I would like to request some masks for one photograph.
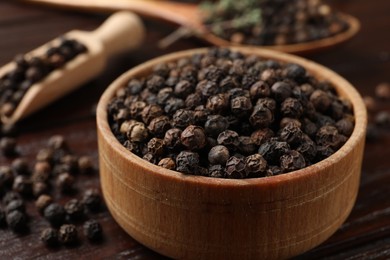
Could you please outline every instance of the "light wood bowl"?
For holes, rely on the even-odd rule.
[[[175,60],[206,51],[206,49],[200,49],[178,52],[155,59],[133,68],[115,81],[102,96],[97,109],[97,121],[101,182],[103,192],[108,208],[119,225],[135,239],[146,246],[164,255],[175,258],[198,259],[282,259],[300,254],[320,244],[333,234],[347,218],[354,204],[358,191],[367,119],[365,107],[359,94],[347,81],[327,68],[296,56],[255,48],[232,48],[247,54],[253,54],[285,62],[293,62],[303,66],[316,77],[326,79],[333,83],[339,94],[352,102],[355,116],[355,128],[351,136],[344,146],[329,158],[304,169],[282,175],[264,178],[238,180],[191,176],[164,169],[147,162],[125,149],[116,139],[110,129],[107,119],[107,105],[114,95],[116,90],[126,84],[129,79],[148,74],[153,66],[159,63]]]

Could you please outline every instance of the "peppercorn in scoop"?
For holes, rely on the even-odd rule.
[[[297,64],[287,64],[277,61],[220,48],[212,48],[207,53],[199,54],[155,66],[148,76],[131,79],[126,86],[117,90],[116,95],[108,105],[108,119],[113,133],[126,149],[151,163],[186,174],[225,178],[252,178],[270,176],[286,173],[301,169],[327,158],[341,147],[352,133],[354,125],[353,110],[349,101],[339,97],[333,86],[328,82],[315,78],[309,71]]]

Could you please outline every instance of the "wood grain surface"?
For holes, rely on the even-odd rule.
[[[75,92],[19,124],[18,142],[21,154],[27,157],[33,163],[35,154],[52,134],[63,134],[77,155],[91,155],[97,168],[98,162],[96,126],[93,110],[100,96],[108,85],[123,72],[134,66],[157,56],[174,51],[205,46],[202,42],[192,38],[178,42],[166,50],[157,49],[157,41],[174,29],[174,27],[146,20],[148,32],[145,44],[135,52],[113,58],[104,73]],[[390,149],[390,130],[376,142],[366,144],[362,175],[357,202],[346,222],[331,238],[316,248],[296,258],[299,259],[390,259]],[[364,95],[373,95],[375,86],[381,82],[390,81],[390,37],[388,30],[390,23],[388,12],[390,5],[388,0],[367,1],[363,0],[332,0],[332,4],[360,19],[362,26],[361,32],[350,42],[343,46],[323,53],[313,54],[307,57],[334,70],[348,80]],[[64,247],[49,250],[37,240],[39,230],[47,224],[30,205],[27,212],[32,216],[30,224],[30,233],[22,236],[15,235],[7,229],[0,229],[0,259],[85,259],[89,258],[102,259],[163,259],[165,258],[141,245],[121,230],[107,211],[102,211],[94,216],[103,224],[105,239],[99,244],[93,244],[82,239],[80,245],[72,248]],[[102,23],[106,16],[95,15],[66,11],[58,11],[19,4],[12,1],[0,1],[0,64],[6,64],[18,53],[25,53],[54,38],[73,29],[92,30]],[[79,176],[77,184],[80,191],[88,187],[99,187],[99,178],[96,174],[91,176]],[[381,109],[390,110],[390,102],[380,102]],[[10,160],[0,156],[0,165],[8,164]],[[58,201],[65,202],[68,198],[64,197]]]

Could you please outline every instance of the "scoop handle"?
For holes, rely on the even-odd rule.
[[[126,11],[121,11],[112,15],[99,27],[95,30],[91,32],[92,36],[101,42],[102,42],[106,56],[116,55],[116,54],[134,49],[138,47],[143,40],[145,34],[145,30],[141,20],[138,16],[130,12]]]

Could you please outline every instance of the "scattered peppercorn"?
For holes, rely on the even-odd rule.
[[[39,198],[35,201],[35,205],[39,212],[43,214],[44,211],[46,207],[52,204],[53,200],[51,196],[44,194],[43,194],[38,197]]]
[[[62,244],[68,245],[72,245],[78,242],[78,234],[76,226],[72,224],[66,224],[61,226],[58,232],[58,236],[59,240]]]
[[[71,199],[64,205],[64,209],[70,220],[75,221],[82,219],[84,215],[84,206],[79,200],[75,199]]]
[[[390,99],[390,84],[385,82],[376,86],[375,90],[375,94],[379,99],[388,100]]]
[[[14,138],[8,137],[4,137],[0,139],[0,149],[3,155],[9,157],[14,156],[17,154],[16,147],[16,141]]]
[[[83,205],[85,205],[86,208],[91,211],[94,212],[98,211],[101,207],[102,201],[100,193],[97,189],[90,188],[90,189],[85,190],[81,201]]]
[[[65,220],[65,211],[63,207],[59,204],[55,203],[51,203],[51,204],[45,207],[43,211],[43,214],[46,219],[54,226],[59,226],[63,224]]]
[[[26,230],[27,228],[27,219],[26,214],[22,212],[17,210],[13,210],[6,215],[6,220],[8,227],[9,227],[15,232],[22,232]]]
[[[40,240],[44,243],[49,247],[54,247],[58,245],[59,241],[58,236],[58,232],[56,229],[50,228],[46,228],[41,232],[40,236]]]
[[[87,221],[86,221],[83,226],[84,235],[90,240],[93,241],[97,241],[102,239],[103,232],[102,227],[98,221],[91,219]]]

